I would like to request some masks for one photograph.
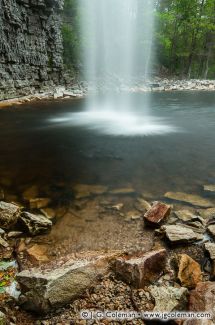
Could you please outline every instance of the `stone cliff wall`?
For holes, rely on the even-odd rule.
[[[63,0],[0,0],[0,100],[22,96],[42,90],[46,90],[59,83],[62,76],[62,68],[63,64],[62,59],[61,15],[63,4]]]

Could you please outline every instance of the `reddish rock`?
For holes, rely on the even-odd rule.
[[[185,324],[190,324],[194,325],[200,324],[214,324],[215,322],[215,282],[201,282],[197,284],[196,289],[191,291],[189,301],[189,309],[190,311],[199,312],[205,312],[203,311],[209,312],[213,314],[213,320],[204,320],[204,323],[202,323],[199,321],[189,321]]]
[[[160,225],[165,218],[169,216],[171,209],[171,207],[170,206],[160,202],[154,202],[152,207],[145,213],[144,217],[147,222],[153,225]]]
[[[120,258],[115,261],[114,266],[115,272],[122,280],[131,285],[137,288],[143,288],[147,285],[154,283],[160,276],[165,267],[166,263],[167,253],[165,249],[159,249],[161,250],[156,250],[146,253],[139,257],[135,257],[130,259]]]
[[[178,269],[179,267],[178,274],[178,278],[182,286],[189,288],[187,289],[191,289],[195,288],[198,283],[202,281],[202,275],[200,265],[190,257],[188,255],[184,254],[180,254],[178,257]]]

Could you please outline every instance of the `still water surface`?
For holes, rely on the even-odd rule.
[[[34,184],[40,185],[41,192],[57,190],[57,186],[62,185],[64,195],[69,195],[72,185],[78,183],[107,185],[112,188],[131,185],[139,192],[149,193],[154,197],[161,197],[167,191],[180,191],[194,193],[201,193],[203,184],[215,184],[215,92],[193,92],[177,92],[153,93],[151,100],[151,114],[156,127],[148,132],[134,132],[136,123],[140,129],[144,122],[144,103],[146,99],[145,94],[133,94],[134,109],[139,114],[130,131],[121,132],[128,127],[130,117],[129,112],[125,119],[119,119],[111,130],[113,119],[106,122],[103,117],[90,121],[80,113],[84,111],[85,100],[76,100],[32,103],[14,108],[0,110],[0,183],[2,187],[7,187],[12,193],[20,195],[24,189]]]

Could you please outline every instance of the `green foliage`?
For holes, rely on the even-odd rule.
[[[155,14],[155,55],[159,66],[163,66],[168,70],[170,74],[176,74],[184,77],[215,78],[215,0],[157,0]],[[64,50],[64,62],[66,67],[72,70],[77,70],[81,63],[80,36],[80,30],[78,6],[79,0],[65,0],[64,7],[63,22],[62,30]]]
[[[62,28],[62,32],[64,52],[63,56],[64,60],[64,63],[67,69],[73,70],[73,71],[78,69],[78,67],[80,59],[80,39],[79,26],[78,7],[77,0],[65,0],[64,2],[63,23]]]

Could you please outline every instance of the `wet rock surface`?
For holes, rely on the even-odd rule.
[[[9,203],[8,203],[1,201],[0,204],[0,227],[2,228],[9,229],[16,224],[17,221],[20,213],[20,208],[16,205]]]
[[[26,212],[23,212],[20,217],[19,220],[20,226],[26,229],[26,230],[29,234],[34,236],[42,233],[46,233],[51,229],[52,225],[52,221],[42,215],[38,215]]]
[[[171,210],[170,206],[160,202],[154,202],[151,208],[145,213],[144,217],[147,223],[154,226],[159,225],[169,216]]]
[[[172,200],[185,202],[190,204],[194,206],[208,208],[213,206],[213,204],[210,200],[197,195],[184,193],[182,192],[167,192],[165,195],[165,197]]]

